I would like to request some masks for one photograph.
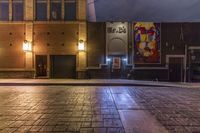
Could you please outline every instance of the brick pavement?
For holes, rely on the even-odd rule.
[[[27,132],[54,132],[93,133],[124,133],[124,129],[120,119],[119,114],[113,101],[108,87],[103,87],[103,89],[95,87],[90,88],[84,87],[8,87],[0,87],[0,132],[3,133],[20,132],[18,133]]]
[[[137,103],[144,106],[152,115],[156,117],[156,118],[169,132],[178,133],[200,133],[200,89],[194,89],[167,87],[137,87],[133,89],[128,89],[131,94],[135,99]]]
[[[121,94],[126,93],[130,95],[138,105],[143,106],[141,109],[149,111],[169,132],[191,133],[200,132],[200,89],[173,88],[165,87],[110,87],[91,87],[83,86],[85,87],[50,86],[46,87],[38,86],[33,87],[29,86],[6,87],[0,86],[0,133],[10,133],[14,132],[18,133],[27,132],[54,132],[77,133],[125,133],[124,127],[120,118],[119,111],[116,104],[116,100],[113,100],[113,93]],[[123,105],[119,107],[123,109]]]

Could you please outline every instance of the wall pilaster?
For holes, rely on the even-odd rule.
[[[25,25],[26,29],[26,33],[25,38],[27,41],[31,42],[32,46],[33,44],[33,23],[29,22],[31,23],[26,23]],[[33,50],[32,48],[32,52],[26,52],[25,55],[25,68],[28,69],[33,69],[34,65],[33,64]]]
[[[23,18],[27,21],[33,21],[34,15],[34,2],[33,1],[35,0],[25,0],[25,9],[24,7],[25,11],[25,14],[24,12],[25,16],[24,17],[26,18]]]
[[[86,19],[86,0],[77,0],[77,19],[80,21],[85,21]]]

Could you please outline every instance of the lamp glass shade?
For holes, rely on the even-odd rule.
[[[83,41],[79,41],[78,46],[78,50],[80,51],[84,51],[85,49],[85,45]]]
[[[23,46],[23,51],[26,52],[31,52],[32,51],[32,47],[30,42],[26,41],[24,41]]]

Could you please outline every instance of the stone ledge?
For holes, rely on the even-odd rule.
[[[0,69],[0,78],[33,78],[34,76],[34,71],[30,71],[32,70],[29,71],[25,70],[15,71],[17,70],[9,71],[1,71]]]

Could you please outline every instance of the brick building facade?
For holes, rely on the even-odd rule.
[[[68,78],[77,77],[81,77],[81,73],[85,70],[86,66],[86,52],[77,52],[77,45],[80,40],[86,42],[86,0],[2,0],[0,3],[0,77],[5,78],[29,78],[38,77],[55,78],[70,77]],[[56,73],[60,66],[55,64],[54,62],[64,62],[68,60],[73,62],[69,64],[60,64],[62,69],[64,65],[68,65],[68,71],[74,71],[70,73],[73,75],[69,75],[65,72],[63,73],[59,71]],[[32,51],[28,52],[23,51],[22,45],[25,40],[31,43]]]
[[[89,74],[91,78],[127,78],[129,74],[131,79],[145,80],[174,81],[199,81],[200,77],[199,64],[200,59],[199,57],[200,45],[200,41],[199,37],[200,33],[200,23],[164,23],[159,23],[160,27],[160,63],[136,63],[135,56],[136,52],[134,49],[135,45],[134,42],[133,23],[128,23],[128,39],[126,47],[127,51],[126,55],[120,57],[121,61],[121,66],[120,71],[116,71],[112,69],[112,61],[114,57],[117,57],[121,55],[110,56],[108,55],[106,37],[106,22],[99,22],[97,23],[88,23],[88,39],[87,37],[88,42],[87,44],[88,49],[87,53],[88,61],[87,60]],[[88,58],[95,54],[94,58]]]
[[[123,22],[87,22],[86,17],[86,0],[2,0],[0,3],[0,77],[3,78],[126,78],[148,80],[173,81],[198,81],[200,78],[199,59],[200,41],[199,37],[200,33],[200,23],[158,23],[160,30],[159,32],[160,36],[159,40],[158,57],[157,61],[149,64],[146,57],[138,63],[135,47],[133,25],[133,23]],[[31,45],[31,51],[24,50],[23,46],[26,41]],[[78,50],[78,43],[83,43],[84,50]],[[141,61],[147,61],[146,63],[141,63]]]

